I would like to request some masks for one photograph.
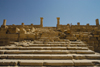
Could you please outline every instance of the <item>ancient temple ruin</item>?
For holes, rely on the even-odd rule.
[[[96,24],[97,25],[92,25],[88,24],[84,25],[80,25],[80,22],[77,23],[77,25],[68,24],[66,25],[61,25],[60,22],[60,17],[57,17],[57,23],[56,27],[44,27],[43,24],[43,17],[41,17],[40,20],[40,25],[36,25],[32,24],[30,25],[26,25],[23,23],[20,25],[16,25],[14,24],[10,25],[6,25],[6,20],[4,19],[3,23],[0,28],[0,65],[3,66],[39,66],[43,67],[42,66],[46,67],[50,66],[50,67],[54,66],[61,67],[61,66],[68,67],[75,67],[75,66],[79,67],[83,66],[88,67],[88,66],[92,67],[96,66],[100,66],[100,29],[99,20],[97,19],[95,20]]]

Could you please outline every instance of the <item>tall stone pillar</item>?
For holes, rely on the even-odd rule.
[[[60,20],[59,22],[60,18],[61,17],[57,17],[57,26],[58,28],[60,24]]]
[[[42,28],[43,26],[43,17],[40,17],[40,24]]]
[[[96,26],[99,26],[99,19],[96,19]]]
[[[6,26],[6,19],[4,19],[3,22],[3,26]]]
[[[3,20],[3,25],[2,23],[1,28],[8,28],[8,26],[6,26],[6,19]]]

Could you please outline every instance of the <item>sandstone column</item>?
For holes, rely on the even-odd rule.
[[[78,22],[77,25],[80,26],[80,22]]]
[[[23,26],[24,26],[24,23],[20,24]]]
[[[60,18],[61,17],[57,17],[57,28],[60,24],[60,20],[59,22]]]
[[[3,22],[3,26],[6,26],[6,19],[4,19]]]
[[[33,26],[33,24],[30,25]]]
[[[89,26],[89,22],[88,24],[85,26]]]
[[[43,26],[43,17],[40,17],[40,24],[42,28]]]
[[[8,28],[8,26],[6,26],[6,19],[4,19],[3,22],[4,23],[0,26],[3,28]]]
[[[100,25],[99,24],[99,19],[96,19],[96,26]]]

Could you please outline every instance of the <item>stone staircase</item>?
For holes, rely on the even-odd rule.
[[[67,41],[57,42],[48,42],[44,44],[45,43],[39,42],[38,41],[34,43],[35,42],[28,42],[24,43],[20,42],[15,42],[14,44],[12,43],[11,45],[5,46],[1,46],[0,49],[0,65],[1,67],[3,66],[7,67],[8,65],[8,67],[12,66],[17,67],[24,66],[29,67],[27,66],[32,67],[52,67],[50,66],[55,67],[83,67],[81,66],[88,67],[94,67],[98,66],[99,67],[100,65],[100,54],[88,49],[87,46],[87,45],[80,41],[73,41],[65,40]]]

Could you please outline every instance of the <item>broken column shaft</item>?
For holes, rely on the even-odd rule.
[[[6,19],[4,19],[3,22],[3,26],[6,26]]]
[[[60,20],[59,22],[60,18],[61,17],[57,17],[57,28],[60,24]]]
[[[42,28],[43,26],[43,17],[40,17],[40,24]]]

